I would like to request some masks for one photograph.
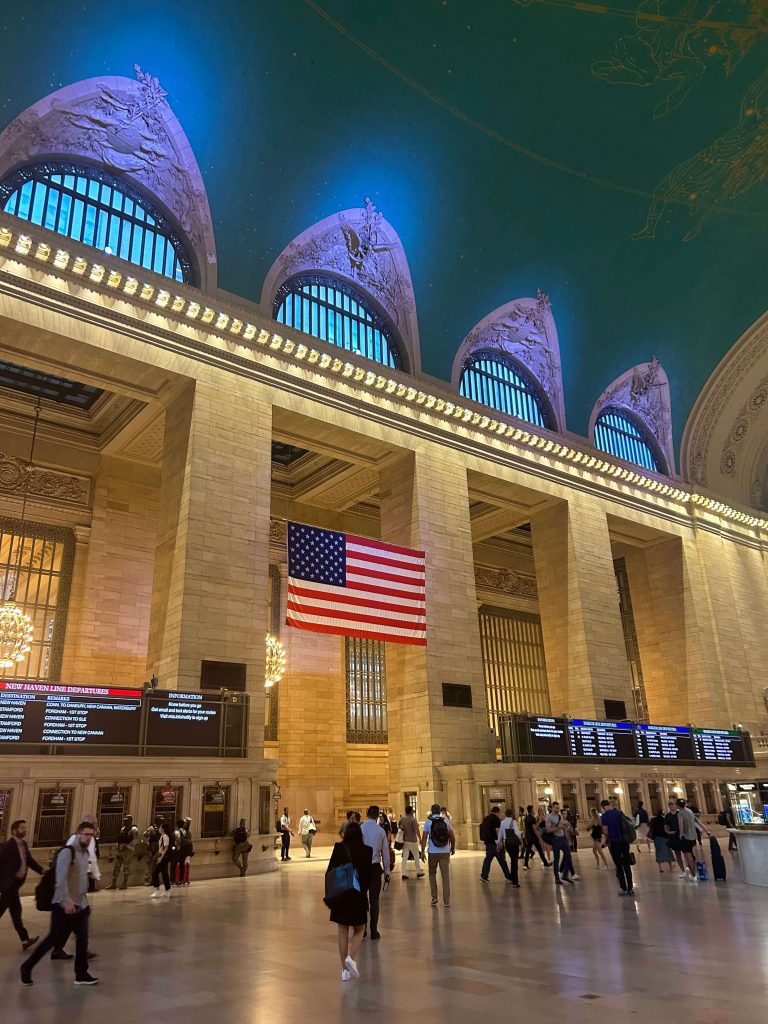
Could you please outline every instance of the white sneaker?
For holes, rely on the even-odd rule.
[[[581,880],[581,876],[577,873],[576,873],[571,876],[572,880]]]
[[[161,894],[161,890],[160,889],[156,889],[152,894],[150,898],[152,899],[156,899],[160,898]]]
[[[342,982],[346,982],[350,980],[351,976],[350,972],[345,968],[341,972],[341,978]]]
[[[692,883],[697,883],[699,882],[699,878],[695,875],[691,875],[688,880]]]
[[[687,869],[683,872],[678,875],[678,879],[681,880],[685,880],[688,876],[689,873]]]
[[[355,961],[348,955],[345,959],[345,965],[351,976],[357,978],[359,977],[359,973],[357,965]]]
[[[166,890],[161,893],[161,894],[159,898],[165,900],[169,900],[171,896],[171,892],[170,890]]]

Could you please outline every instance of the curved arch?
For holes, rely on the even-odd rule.
[[[0,133],[0,179],[27,165],[59,160],[101,168],[132,186],[162,213],[186,242],[193,268],[193,283],[210,292],[216,285],[216,253],[213,229],[206,193],[194,154],[157,78],[135,66],[136,78],[102,77],[87,79],[55,91],[26,109]]]
[[[754,323],[732,347],[711,374],[694,405],[686,425],[681,446],[681,466],[683,474],[693,483],[709,487],[725,499],[764,510],[768,507],[768,313]]]
[[[628,410],[611,405],[603,407],[596,419],[593,430],[593,444],[597,450],[657,473],[667,474],[666,461],[657,441],[648,428],[637,416]]]
[[[274,299],[272,315],[277,322],[311,334],[348,351],[356,351],[364,357],[395,369],[401,369],[403,361],[395,330],[385,312],[367,296],[342,279],[330,274],[313,272],[294,275],[282,283]]]
[[[565,431],[565,414],[559,344],[556,328],[548,296],[539,289],[536,298],[520,298],[504,304],[485,317],[470,331],[457,350],[452,369],[452,382],[458,391],[463,370],[468,358],[482,350],[496,352],[511,359],[513,363],[523,368],[533,380],[537,391],[545,400],[552,422],[550,428],[555,431]]]
[[[380,307],[393,325],[404,370],[418,375],[421,366],[415,300],[411,277],[404,249],[397,233],[367,196],[363,207],[345,210],[321,220],[297,236],[279,255],[267,274],[262,291],[261,308],[265,315],[273,318],[274,304],[279,288],[290,278],[305,273],[324,273],[349,284],[358,292],[373,299],[373,307]]]
[[[477,349],[465,358],[459,383],[459,392],[462,396],[506,414],[549,430],[555,430],[555,419],[551,404],[529,372],[509,354],[490,349]]]
[[[630,368],[614,380],[602,393],[593,407],[589,423],[589,438],[595,444],[595,425],[600,415],[609,408],[625,415],[646,434],[649,445],[659,463],[661,473],[670,475],[674,474],[674,455],[669,382],[663,368],[654,355],[650,361]]]

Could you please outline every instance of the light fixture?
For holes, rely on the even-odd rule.
[[[544,789],[544,793],[546,796],[550,796],[554,795],[554,790],[551,786],[547,785]]]
[[[284,648],[282,642],[271,633],[266,633],[266,648],[265,677],[264,682],[265,688],[270,688],[280,681],[285,671],[286,663],[286,657]]]
[[[43,382],[41,374],[40,391],[38,395],[29,456],[24,472],[23,492],[21,517],[18,529],[18,547],[13,574],[7,574],[5,578],[2,597],[4,601],[0,605],[0,668],[11,668],[24,660],[31,648],[33,629],[30,617],[15,600],[22,566],[24,543],[24,527],[30,482],[32,476],[34,449],[39,423]],[[13,564],[12,551],[9,551],[8,565]],[[6,593],[10,579],[10,592]]]
[[[616,787],[615,785],[613,792],[617,795],[623,795],[624,791],[622,787],[618,785]]]
[[[683,788],[678,785],[679,786],[674,786],[672,790],[677,796],[681,796],[683,793]]]

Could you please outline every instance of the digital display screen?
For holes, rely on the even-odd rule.
[[[92,686],[68,686],[55,684],[0,681],[0,744],[26,743],[37,744],[135,746],[139,740],[142,690]]]
[[[726,730],[704,729],[694,728],[693,733],[693,740],[696,760],[709,763],[754,764],[752,751],[747,749],[747,741],[745,735],[737,730]]]
[[[510,761],[643,764],[648,763],[689,765],[714,764],[753,767],[755,763],[749,734],[738,730],[692,729],[688,726],[676,726],[539,716],[512,715],[500,717],[500,726],[503,760]]]
[[[146,746],[198,748],[219,748],[220,738],[222,701],[219,695],[213,693],[154,690],[148,694],[148,709],[146,739]]]
[[[641,760],[665,762],[693,762],[695,758],[691,728],[684,726],[674,726],[652,725],[637,723],[634,728],[637,755]]]
[[[613,760],[632,761],[635,757],[635,747],[632,724],[627,722],[610,722],[574,719],[570,721],[568,727],[571,755],[574,760]]]

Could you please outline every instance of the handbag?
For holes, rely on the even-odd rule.
[[[317,833],[317,829],[313,827],[308,830],[308,834],[313,836]]]
[[[400,851],[404,848],[404,834],[402,829],[398,829],[397,833],[395,838],[394,845],[395,850]]]
[[[635,853],[630,851],[629,856],[629,862],[631,866],[635,866],[637,862]]]
[[[330,907],[333,902],[348,893],[361,892],[361,887],[359,877],[354,865],[351,861],[333,867],[329,865],[325,875],[325,890],[324,903]]]

